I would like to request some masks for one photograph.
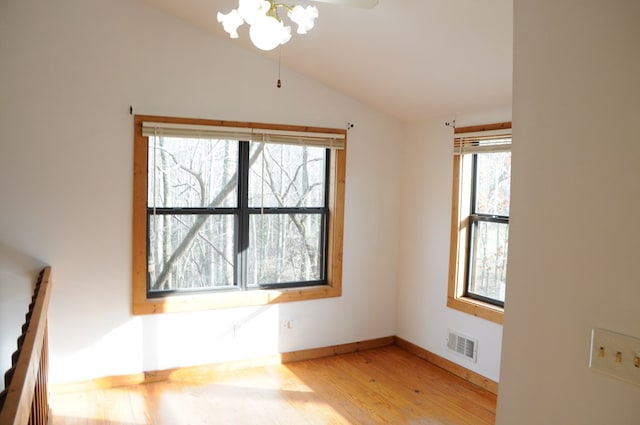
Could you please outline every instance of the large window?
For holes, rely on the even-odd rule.
[[[239,305],[252,305],[341,295],[342,216],[344,193],[344,157],[345,131],[264,125],[136,116],[134,191],[134,313],[145,313],[201,309]]]
[[[448,303],[450,307],[490,320],[501,323],[505,298],[508,244],[511,168],[511,123],[502,123],[488,126],[460,128],[455,130],[454,151],[454,182],[451,239],[451,252]]]

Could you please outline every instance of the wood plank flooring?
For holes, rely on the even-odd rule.
[[[495,424],[496,396],[453,375],[395,346],[390,346],[361,352],[299,362],[221,373],[214,378],[203,381],[164,382],[108,389],[54,395],[52,410],[52,425],[140,425],[269,424],[349,424],[474,425]]]

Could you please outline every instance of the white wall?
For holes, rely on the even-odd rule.
[[[497,424],[616,424],[637,425],[640,421],[640,388],[593,372],[588,369],[591,328],[598,327],[640,337],[640,288],[638,272],[640,233],[637,216],[640,206],[640,143],[638,136],[640,109],[640,2],[629,0],[536,1],[516,0],[514,27],[514,131],[512,197],[507,303],[509,307],[505,315],[501,379],[497,418]]]
[[[453,170],[453,129],[444,125],[454,116],[443,117],[410,124],[403,153],[401,254],[397,301],[397,335],[432,352],[496,381],[499,375],[502,326],[447,307],[447,298]],[[448,328],[478,339],[478,349],[477,364],[445,349]],[[511,120],[511,108],[455,117],[457,127],[507,121]]]
[[[0,241],[10,251],[23,253],[53,266],[53,291],[50,317],[52,382],[63,382],[277,353],[385,336],[395,334],[395,289],[398,243],[395,209],[388,207],[399,204],[399,155],[391,145],[400,139],[400,124],[324,86],[283,69],[283,88],[275,88],[276,64],[138,2],[127,0],[94,1],[74,0],[57,1],[5,0],[0,3],[0,89],[3,97],[0,106],[0,213]],[[136,317],[130,314],[132,155],[133,129],[129,104],[137,113],[335,127],[344,127],[349,120],[355,124],[348,137],[343,296],[335,299],[194,313]],[[285,334],[278,332],[280,319],[294,319],[296,328]]]

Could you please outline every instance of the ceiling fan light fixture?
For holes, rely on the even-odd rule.
[[[291,26],[286,27],[278,15],[278,8],[286,8],[289,19],[298,25],[297,34],[305,34],[314,27],[315,20],[318,16],[318,9],[314,6],[287,5],[278,3],[274,0],[239,0],[238,7],[227,14],[217,13],[217,21],[222,24],[225,31],[233,38],[238,38],[237,28],[245,22],[250,26],[249,35],[252,42],[256,47],[262,50],[270,50],[289,41],[291,37]]]

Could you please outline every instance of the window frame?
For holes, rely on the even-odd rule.
[[[141,115],[135,115],[134,120],[133,234],[132,251],[132,314],[149,314],[259,305],[335,297],[342,296],[342,258],[344,215],[344,202],[346,163],[346,130],[342,129],[229,121]],[[330,133],[344,136],[344,149],[333,149],[329,156],[328,171],[325,191],[327,199],[325,259],[325,284],[287,287],[277,286],[244,290],[235,289],[218,291],[173,293],[162,297],[149,296],[147,290],[147,236],[148,228],[147,195],[147,157],[149,137],[143,136],[142,123],[150,121],[161,123],[181,124],[239,128],[256,128],[311,133]]]
[[[468,292],[469,279],[471,234],[473,217],[473,213],[472,200],[474,183],[472,178],[462,180],[463,175],[471,171],[475,155],[471,154],[461,155],[453,151],[453,175],[450,241],[450,255],[447,300],[447,307],[497,323],[502,324],[504,315],[504,306],[496,305]],[[491,132],[504,132],[502,136],[511,137],[511,121],[493,124],[456,128],[453,134],[457,137],[466,133]],[[496,135],[496,139],[502,137]]]

